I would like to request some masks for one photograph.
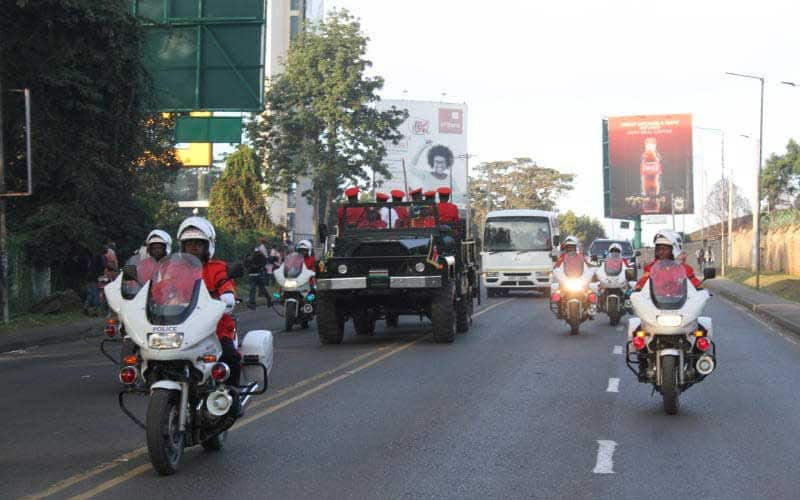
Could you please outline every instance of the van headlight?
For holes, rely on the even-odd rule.
[[[488,277],[499,277],[499,273],[497,272],[487,272],[486,275]]]
[[[181,346],[184,333],[174,332],[159,332],[157,333],[153,333],[148,336],[148,346],[152,349],[176,349]]]
[[[681,325],[683,321],[681,315],[658,315],[657,318],[657,322],[659,326],[668,327],[677,327]]]

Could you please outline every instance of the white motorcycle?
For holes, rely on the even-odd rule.
[[[128,387],[118,396],[121,410],[146,431],[148,451],[152,463],[158,474],[167,475],[176,472],[185,447],[201,445],[208,450],[219,450],[223,446],[227,432],[251,397],[266,391],[273,362],[272,333],[266,330],[255,330],[248,332],[239,348],[242,357],[241,386],[226,384],[230,371],[229,367],[220,361],[222,348],[216,334],[217,324],[226,311],[226,305],[222,301],[212,299],[203,280],[202,263],[192,255],[178,252],[161,262],[157,272],[130,300],[124,300],[122,292],[122,281],[136,281],[136,268],[125,266],[121,280],[114,281],[107,292],[110,306],[117,312],[131,339],[139,348],[136,364],[126,364],[120,370],[118,379]],[[145,424],[125,407],[124,395],[137,392],[150,393]],[[241,268],[230,272],[228,277],[216,286],[241,275]],[[147,389],[136,389],[136,383],[141,376]]]
[[[279,291],[274,294],[274,298],[284,305],[285,330],[290,331],[295,324],[299,323],[303,329],[308,328],[309,321],[313,320],[315,315],[315,296],[312,281],[316,273],[306,267],[303,256],[298,253],[291,253],[286,258],[284,262],[273,274],[275,280],[279,287]]]
[[[550,308],[558,319],[565,319],[570,326],[572,335],[577,335],[579,331],[579,325],[583,322],[594,317],[596,313],[597,296],[589,286],[594,275],[594,269],[587,265],[582,255],[575,252],[570,252],[565,255],[562,265],[553,270],[554,282],[551,286]]]
[[[626,301],[625,296],[625,292],[629,286],[625,271],[630,268],[625,265],[624,259],[617,257],[608,257],[596,269],[596,275],[598,280],[596,292],[599,298],[598,303],[599,309],[607,314],[609,318],[611,326],[616,326],[625,312]]]
[[[711,295],[704,289],[697,290],[689,281],[683,266],[674,260],[661,260],[652,266],[647,284],[641,291],[632,294],[630,299],[635,316],[628,321],[628,341],[626,345],[626,363],[641,383],[649,383],[662,394],[664,410],[668,414],[676,414],[679,409],[679,397],[681,393],[702,380],[715,369],[716,363],[712,320],[700,315]],[[715,278],[715,270],[707,267],[704,271],[705,280]]]

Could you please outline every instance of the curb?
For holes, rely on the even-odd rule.
[[[65,324],[44,326],[32,329],[13,332],[0,335],[0,353],[21,349],[25,349],[34,346],[49,345],[78,340],[88,337],[101,337],[106,318],[92,318],[73,323]]]
[[[768,310],[760,308],[760,304],[755,304],[748,300],[740,296],[720,288],[706,285],[706,287],[711,289],[716,293],[731,301],[743,306],[747,308],[749,312],[766,319],[777,324],[788,331],[796,335],[800,336],[800,325],[786,319]]]

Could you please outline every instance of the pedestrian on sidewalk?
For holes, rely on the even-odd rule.
[[[266,286],[266,269],[268,252],[266,248],[266,238],[261,237],[259,245],[255,247],[251,253],[246,259],[246,265],[250,280],[250,288],[248,308],[252,309],[256,308],[256,295],[257,291],[261,296],[267,297],[269,303],[269,298]]]
[[[696,257],[698,269],[702,271],[705,265],[705,249],[706,243],[704,240],[701,246],[697,251],[695,255]]]

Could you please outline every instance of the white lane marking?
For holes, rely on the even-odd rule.
[[[618,393],[619,391],[619,387],[620,379],[618,378],[609,378],[608,385],[606,392],[611,392]]]
[[[619,332],[622,332],[624,329],[624,327],[622,326],[617,326],[616,330]]]
[[[613,350],[613,354],[623,354],[623,346],[616,345],[618,346],[614,346]]]
[[[616,442],[608,440],[598,440],[597,442],[599,446],[598,448],[595,468],[593,469],[593,473],[598,474],[613,474],[613,454],[617,446]]]
[[[512,298],[507,299],[497,303],[493,304],[482,309],[474,313],[473,314],[473,318],[478,316],[494,308],[499,306],[512,300],[514,300],[513,296]]]

